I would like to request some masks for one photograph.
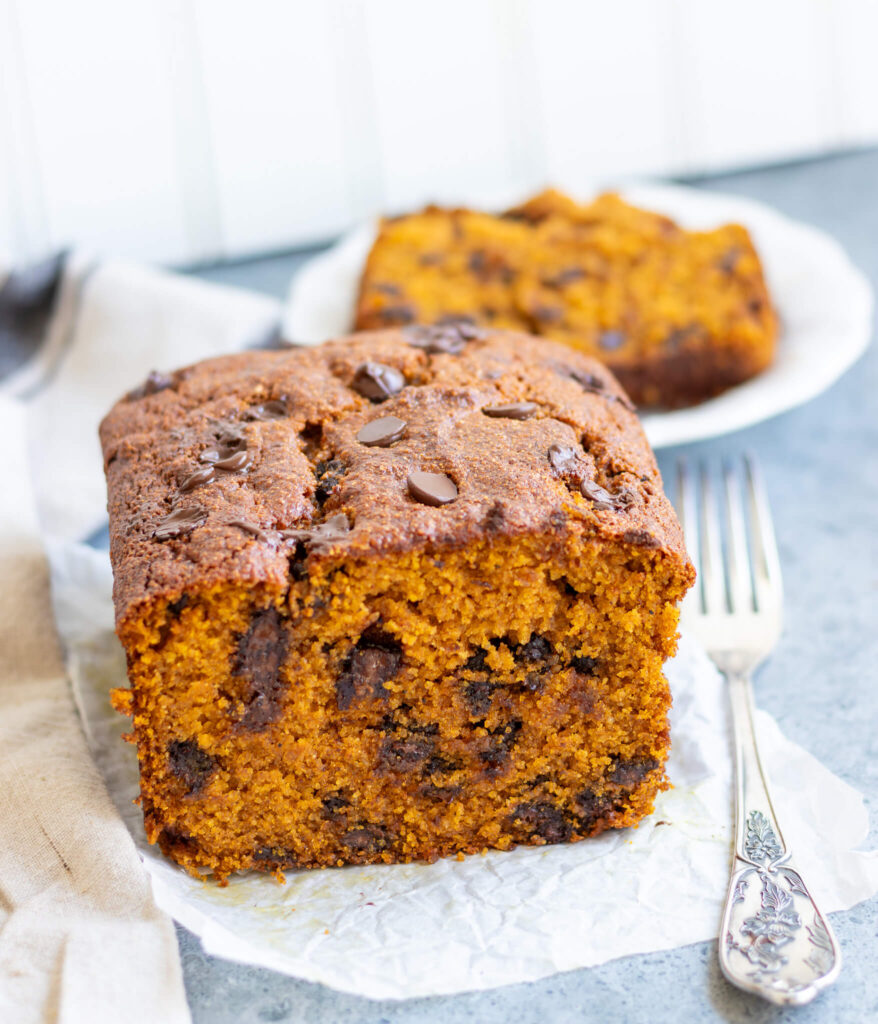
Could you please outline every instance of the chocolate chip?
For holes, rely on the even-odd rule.
[[[579,820],[580,828],[588,829],[597,824],[614,810],[612,801],[605,796],[599,796],[591,789],[586,789],[577,794],[575,799]]]
[[[190,598],[188,594],[183,594],[181,597],[174,601],[168,603],[167,608],[168,613],[177,618],[184,609],[190,604]]]
[[[406,434],[406,422],[394,416],[386,416],[372,421],[364,425],[356,435],[357,442],[367,446],[387,447],[399,440]]]
[[[563,308],[541,305],[531,309],[531,315],[538,324],[553,324],[558,323],[563,319],[564,313]]]
[[[563,809],[545,801],[531,801],[518,805],[513,811],[511,817],[515,825],[523,826],[529,834],[543,839],[548,843],[568,842],[573,832],[572,825]]]
[[[441,315],[435,322],[435,326],[464,325],[475,326],[475,321],[473,317],[465,314],[450,313]]]
[[[724,272],[730,274],[734,273],[738,259],[742,254],[741,249],[735,246],[729,249],[721,258],[718,263],[718,268]]]
[[[349,521],[344,513],[337,513],[318,525],[303,529],[291,529],[279,531],[281,539],[304,543],[308,551],[320,552],[330,547],[336,542],[346,537],[351,528]]]
[[[410,495],[418,501],[429,506],[441,506],[454,501],[458,496],[458,489],[448,475],[417,471],[408,475],[407,484]]]
[[[603,330],[598,337],[598,343],[601,348],[606,351],[614,351],[620,348],[626,340],[623,332],[616,330]]]
[[[231,456],[240,452],[246,447],[246,439],[236,434],[232,430],[224,429],[220,431],[219,444],[207,447],[199,455],[199,462],[212,465],[227,459]]]
[[[159,521],[152,533],[153,538],[161,540],[179,537],[204,523],[208,516],[207,510],[197,506],[177,509]]]
[[[385,325],[402,325],[412,323],[417,317],[417,311],[411,304],[400,304],[395,306],[388,306],[376,311],[377,316]]]
[[[282,847],[260,846],[253,852],[253,863],[263,869],[273,870],[294,869],[299,867],[297,856],[294,851]]]
[[[486,671],[486,658],[489,652],[484,648],[479,647],[467,660],[463,665],[463,669],[474,672]]]
[[[393,297],[400,297],[403,293],[401,288],[395,284],[391,283],[376,282],[371,284],[371,288],[375,291]]]
[[[686,344],[690,339],[699,337],[703,329],[697,324],[690,324],[684,327],[678,328],[669,333],[664,340],[665,347],[671,350],[678,350]]]
[[[280,400],[271,400],[252,406],[246,412],[244,418],[250,421],[266,421],[286,418],[289,414],[285,402]]]
[[[593,503],[596,510],[601,510],[618,511],[617,506],[612,495],[605,489],[592,480],[585,479],[581,481],[580,489],[582,494]]]
[[[396,368],[375,362],[367,362],[360,365],[355,372],[351,385],[354,390],[364,397],[374,402],[381,402],[400,392],[405,386],[406,381],[402,373]]]
[[[426,252],[421,254],[419,257],[419,263],[423,266],[433,266],[443,264],[445,257],[443,253]]]
[[[508,763],[511,750],[524,724],[519,720],[512,720],[490,736],[488,749],[481,751],[478,757],[484,766],[485,773],[490,776],[498,774]]]
[[[652,758],[638,758],[623,760],[616,755],[613,759],[609,781],[626,789],[630,789],[642,783],[647,775],[659,767],[659,762]]]
[[[528,642],[518,647],[515,652],[516,659],[529,663],[534,663],[547,660],[552,652],[551,644],[544,637],[534,634]]]
[[[460,796],[462,792],[462,786],[458,785],[444,786],[437,786],[431,782],[427,782],[418,789],[418,795],[428,800],[439,802],[448,802]]]
[[[543,279],[543,283],[546,287],[558,289],[562,288],[569,284],[587,277],[585,270],[576,266],[563,269],[554,275]]]
[[[508,418],[516,420],[525,420],[531,418],[537,411],[538,407],[534,402],[523,402],[504,404],[492,406],[486,406],[482,408],[483,414],[490,417],[499,418]]]
[[[605,381],[597,375],[574,369],[568,369],[568,375],[585,390],[596,393],[604,391],[606,387]]]
[[[209,465],[195,471],[183,480],[179,487],[179,493],[188,493],[193,490],[202,485],[213,481],[215,477],[215,471],[213,466]]]
[[[496,253],[487,253],[483,250],[476,250],[469,255],[468,262],[468,270],[484,282],[496,280],[508,285],[516,278],[516,271],[505,262],[502,256]]]
[[[340,838],[341,843],[354,853],[375,854],[386,849],[391,841],[386,829],[376,825],[362,825],[346,831]]]
[[[462,694],[472,717],[482,718],[488,714],[492,702],[494,687],[487,679],[478,679],[465,683]]]
[[[661,546],[661,542],[653,535],[647,531],[643,530],[630,530],[623,533],[622,538],[623,542],[646,548],[657,548]]]
[[[344,463],[337,459],[332,459],[318,462],[314,471],[317,482],[315,493],[315,499],[321,507],[335,490],[346,470]]]
[[[390,637],[378,638],[372,636],[362,637],[346,660],[343,670],[336,683],[336,693],[339,710],[346,711],[353,702],[386,697],[387,692],[383,684],[396,676],[402,664],[402,650],[398,643]]]
[[[331,819],[342,816],[347,808],[350,807],[350,801],[340,793],[335,793],[323,798],[322,802],[323,816]]]
[[[172,377],[158,371],[151,371],[144,382],[140,385],[127,393],[126,400],[131,401],[138,400],[147,396],[152,395],[164,390],[174,387],[175,382]]]
[[[239,638],[231,674],[246,678],[249,691],[245,699],[246,708],[238,724],[240,728],[253,731],[259,731],[280,717],[284,692],[287,684],[281,677],[280,672],[288,653],[290,639],[288,623],[276,608],[272,607],[255,613],[247,632]]]
[[[217,765],[215,758],[206,751],[193,739],[172,742],[168,745],[168,760],[171,773],[182,782],[188,795],[200,792],[205,787]]]
[[[582,675],[593,676],[598,665],[598,660],[590,656],[574,656],[570,663],[574,670]]]
[[[425,763],[423,769],[424,773],[428,775],[446,774],[460,770],[461,766],[460,762],[445,757],[439,754],[433,754]]]
[[[574,473],[579,466],[580,459],[578,450],[572,447],[557,444],[553,444],[548,450],[548,459],[553,471],[562,476]]]
[[[255,524],[245,520],[231,520],[225,524],[231,527],[236,527],[251,535],[261,541],[269,541],[269,536],[262,528]]]
[[[217,460],[213,464],[214,469],[231,473],[242,472],[249,468],[251,464],[251,460],[250,453],[245,450],[240,450]]]
[[[428,759],[433,752],[434,744],[431,740],[415,736],[404,739],[386,739],[382,742],[378,754],[378,765],[379,771],[403,772],[411,772]]]
[[[499,532],[503,527],[506,517],[505,508],[502,502],[496,500],[491,506],[482,521],[482,525],[485,531],[490,534]]]
[[[405,339],[411,346],[422,349],[429,354],[443,354],[456,355],[462,352],[467,342],[484,336],[484,332],[468,322],[458,321],[452,324],[408,327],[403,332]]]

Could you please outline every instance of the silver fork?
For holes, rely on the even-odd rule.
[[[723,546],[722,521],[711,474],[703,464],[697,478],[683,459],[678,464],[679,505],[688,549],[700,578],[683,604],[681,624],[702,644],[728,684],[734,729],[736,776],[735,853],[720,932],[719,955],[721,970],[730,983],[780,1005],[804,1005],[836,979],[841,967],[841,952],[830,925],[813,900],[781,833],[759,756],[753,722],[752,673],[774,647],[781,633],[782,591],[780,568],[768,503],[754,459],[746,457],[739,463],[726,463],[721,473],[726,542]]]

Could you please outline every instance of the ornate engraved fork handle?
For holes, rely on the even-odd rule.
[[[749,672],[727,671],[734,725],[736,776],[736,822],[735,855],[720,935],[720,964],[725,977],[734,984],[779,1005],[800,1005],[811,1001],[822,988],[834,982],[841,968],[841,952],[830,925],[813,900],[784,841],[775,816],[758,753],[753,723],[753,708]]]

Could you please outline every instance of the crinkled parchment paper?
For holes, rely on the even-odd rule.
[[[125,659],[113,632],[110,570],[106,553],[60,542],[51,547],[56,613],[88,739],[112,795],[141,852],[160,905],[202,939],[207,952],[280,971],[372,998],[398,998],[452,993],[530,980],[632,954],[675,947],[716,936],[729,867],[731,832],[731,756],[728,719],[721,680],[702,652],[684,637],[678,657],[667,667],[674,695],[673,749],[667,769],[675,788],[659,797],[654,814],[637,828],[572,845],[525,849],[433,864],[346,868],[288,874],[286,886],[257,875],[234,878],[226,889],[191,878],[146,843],[139,811],[132,803],[138,789],[135,750],[119,738],[128,723],[109,708],[108,689],[125,683]],[[855,851],[868,833],[868,819],[861,795],[785,738],[770,715],[759,713],[758,727],[783,829],[816,896],[828,911],[847,908],[878,891],[878,854]]]

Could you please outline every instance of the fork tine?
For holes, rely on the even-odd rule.
[[[704,609],[707,614],[721,614],[727,610],[725,578],[722,554],[721,529],[718,508],[709,471],[706,465],[701,465],[701,511],[700,524],[702,539],[702,547],[701,556]]]
[[[727,572],[729,607],[732,613],[753,612],[753,595],[742,494],[737,468],[729,459],[723,463],[723,488],[726,519],[728,525],[727,542]]]
[[[697,495],[694,477],[685,458],[681,457],[677,464],[677,478],[678,512],[688,553],[696,571],[696,583],[691,597],[701,611],[700,593],[701,589],[701,567],[699,537]]]
[[[753,579],[756,610],[761,611],[771,605],[780,603],[782,596],[782,586],[779,559],[769,505],[761,475],[754,456],[747,454],[744,458],[747,479],[753,558]]]

